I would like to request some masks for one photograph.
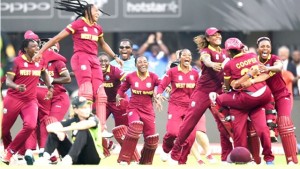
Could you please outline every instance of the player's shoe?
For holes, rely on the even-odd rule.
[[[105,138],[112,138],[113,137],[113,133],[111,133],[106,130],[105,129],[102,133],[102,137]]]
[[[168,164],[170,165],[174,165],[172,166],[176,165],[179,165],[178,161],[177,161],[173,159],[172,159],[171,155],[168,159]]]
[[[201,160],[198,160],[198,164],[201,165],[205,164],[203,160],[199,159]]]
[[[274,165],[274,161],[266,161],[266,165]]]
[[[291,161],[287,163],[289,164],[287,165],[295,165],[297,164],[292,161]]]
[[[130,165],[128,163],[124,161],[120,161],[119,165],[120,163],[120,165],[125,166]]]
[[[68,166],[73,164],[73,161],[70,155],[66,155],[62,160],[62,161],[57,164],[62,165],[67,165]]]
[[[216,159],[211,155],[213,154],[210,154],[206,156],[206,159],[211,163],[216,163],[217,162]]]
[[[26,162],[27,165],[33,165],[34,163],[34,159],[33,155],[32,150],[29,149],[27,150],[26,151],[24,158]]]
[[[35,159],[34,165],[44,166],[45,165],[50,165],[51,163],[51,161],[45,157],[39,157],[36,161]]]
[[[9,165],[10,161],[11,157],[12,159],[13,153],[9,150],[5,150],[4,154],[2,154],[4,155],[0,157],[0,160],[4,163],[8,165]]]
[[[169,157],[170,159],[170,154],[169,153],[165,153],[162,149],[162,152],[160,154],[160,159],[164,162],[168,161]]]

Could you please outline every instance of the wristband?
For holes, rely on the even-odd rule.
[[[49,90],[55,88],[53,87],[55,86],[51,85],[47,87],[48,89]]]

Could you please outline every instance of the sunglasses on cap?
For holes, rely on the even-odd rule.
[[[121,46],[118,48],[122,49],[126,48],[124,49],[130,49],[132,47],[130,46]]]

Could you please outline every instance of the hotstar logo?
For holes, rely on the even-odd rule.
[[[164,1],[164,2],[156,0],[148,1],[147,1],[146,1],[127,0],[124,4],[125,9],[124,9],[126,18],[127,17],[152,17],[150,16],[157,17],[177,17],[181,15],[181,0],[173,0],[168,2]]]

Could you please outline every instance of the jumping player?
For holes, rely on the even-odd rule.
[[[106,109],[107,97],[105,93],[103,83],[103,77],[100,64],[98,58],[98,45],[108,54],[115,59],[122,66],[123,63],[111,49],[104,39],[103,34],[103,30],[101,26],[96,23],[100,16],[100,12],[96,5],[87,3],[86,1],[74,0],[61,0],[61,2],[55,1],[59,6],[54,8],[70,12],[74,12],[81,18],[76,20],[70,24],[63,30],[43,46],[37,55],[35,55],[35,59],[38,60],[43,52],[55,44],[69,35],[72,34],[73,39],[74,43],[74,53],[71,59],[71,65],[78,83],[79,89],[79,94],[77,95],[84,97],[89,100],[94,101],[95,99],[96,110],[96,114],[99,118],[102,126],[102,130],[106,129],[105,128],[106,114]]]

